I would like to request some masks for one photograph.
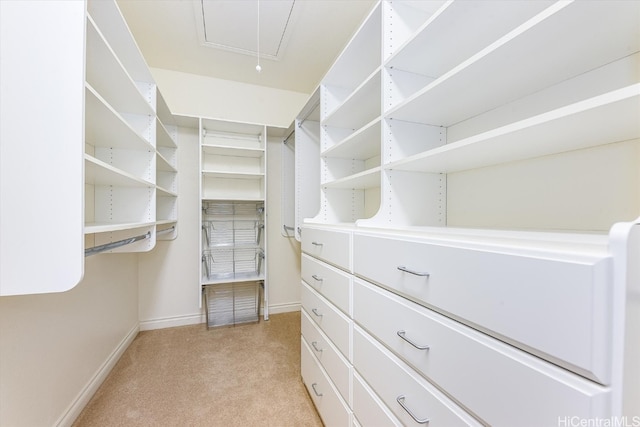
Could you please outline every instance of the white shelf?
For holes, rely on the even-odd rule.
[[[461,1],[447,2],[424,22],[404,43],[397,44],[396,27],[406,19],[401,12],[416,13],[416,8],[408,8],[391,14],[393,21],[393,37],[390,37],[394,43],[393,53],[385,63],[387,67],[398,69],[435,78],[445,73],[552,4],[552,1],[510,2],[498,1]],[[392,4],[391,10],[397,6]]]
[[[153,78],[145,61],[126,23],[126,22],[115,1],[93,0],[87,1],[87,11],[90,17],[96,24],[103,34],[105,38],[134,81],[145,82],[154,82]]]
[[[215,155],[225,156],[242,157],[249,157],[258,158],[264,156],[264,149],[260,148],[249,148],[229,146],[211,145],[202,145],[203,152],[208,154]]]
[[[123,187],[136,187],[155,188],[155,184],[144,180],[112,166],[92,156],[85,154],[85,183],[95,185],[99,185]]]
[[[86,223],[84,227],[84,231],[85,235],[98,233],[102,233],[120,231],[124,231],[154,226],[157,222],[138,222],[116,223],[107,223],[102,222],[98,223]]]
[[[160,119],[156,119],[156,143],[157,147],[177,148],[177,145],[174,139],[175,138],[163,123]]]
[[[96,146],[119,148],[125,148],[135,150],[150,150],[155,151],[154,146],[136,131],[124,120],[120,114],[111,107],[88,83],[85,88],[85,135],[86,143]]]
[[[381,63],[381,42],[382,20],[381,8],[379,4],[378,6],[374,8],[358,30],[355,35],[339,56],[323,80],[322,84],[332,86],[349,89],[353,90],[373,72]],[[326,112],[321,115],[326,118]]]
[[[177,197],[177,193],[161,187],[160,186],[156,186],[157,192],[157,196],[160,197]]]
[[[388,112],[388,116],[402,120],[435,125],[449,126],[610,62],[638,51],[640,44],[640,36],[637,23],[640,2],[613,2],[579,1],[571,3],[556,3],[538,15],[494,42],[444,74]],[[593,29],[605,22],[617,31],[605,31],[595,36]],[[463,102],[451,93],[464,94]],[[552,67],[548,64],[564,64]]]
[[[265,174],[263,173],[239,173],[235,172],[221,171],[203,170],[202,173],[204,177],[211,178],[231,179],[250,180],[260,180],[264,178]]]
[[[358,129],[370,122],[381,114],[381,72],[379,68],[346,99],[326,116],[322,123],[323,126],[329,126],[352,129]]]
[[[89,16],[87,23],[86,78],[88,83],[109,102],[115,110],[121,113],[128,113],[146,115],[155,115],[149,96],[144,97],[140,90],[140,86],[135,83],[102,36]]]
[[[640,138],[640,83],[625,88],[579,102],[446,145],[388,164],[386,168],[400,170],[445,173],[488,166],[495,164],[569,151],[603,144]]]
[[[157,170],[161,171],[172,172],[177,172],[177,169],[159,152],[156,153],[157,163]]]
[[[381,183],[380,178],[381,167],[377,167],[339,179],[321,184],[323,188],[354,189],[364,189],[380,187]]]
[[[329,148],[320,154],[324,157],[368,159],[380,155],[381,149],[381,145],[380,141],[381,135],[381,122],[379,117]]]
[[[249,282],[262,281],[266,278],[264,274],[257,274],[240,273],[234,274],[225,275],[219,279],[202,277],[201,286],[230,283],[241,282]]]

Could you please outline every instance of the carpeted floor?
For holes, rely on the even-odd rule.
[[[300,312],[271,315],[267,322],[209,330],[203,325],[198,325],[142,332],[137,336],[98,391],[76,421],[72,427],[151,426],[271,426],[276,427],[297,426],[323,426],[300,378]]]

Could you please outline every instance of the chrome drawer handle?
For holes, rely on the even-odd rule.
[[[323,278],[318,276],[314,274],[313,276],[312,274],[312,278],[317,281],[320,282],[324,281],[323,280]]]
[[[312,245],[317,246],[323,246],[323,243],[312,241],[312,243],[311,241]]]
[[[323,396],[323,394],[318,392],[316,388],[317,383],[313,383],[311,386],[313,390],[316,395],[316,396],[321,397]]]
[[[316,352],[323,352],[323,349],[317,347],[317,342],[312,342],[311,344],[313,348]]]
[[[408,408],[404,402],[405,398],[405,396],[403,395],[399,395],[396,400],[407,413],[412,417],[414,421],[420,424],[424,424],[429,423],[429,419],[428,418],[420,419],[415,416],[412,411]]]
[[[313,310],[312,308],[312,313],[318,317],[323,317],[323,314],[318,313],[317,309],[315,307]]]
[[[398,332],[397,330],[397,335],[404,340],[417,349],[422,350],[428,350],[430,347],[428,345],[422,346],[417,344],[405,336],[406,332],[403,330],[399,330]]]
[[[424,277],[429,277],[430,275],[430,273],[426,272],[421,272],[413,270],[411,270],[404,266],[398,266],[397,269],[401,271],[409,273],[413,275]]]

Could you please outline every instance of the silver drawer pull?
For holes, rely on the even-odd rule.
[[[311,386],[313,390],[316,395],[316,396],[321,397],[323,396],[323,394],[318,392],[316,388],[317,383],[313,383]]]
[[[403,395],[399,395],[396,400],[401,406],[413,419],[413,420],[419,424],[425,424],[429,423],[429,419],[427,418],[421,419],[417,418],[409,408],[404,404],[405,396]]]
[[[312,245],[317,246],[323,246],[323,243],[312,241],[312,243],[311,241]]]
[[[317,281],[320,282],[324,281],[323,280],[323,278],[318,276],[314,274],[313,276],[312,274],[312,278]]]
[[[312,342],[311,344],[313,348],[316,352],[323,352],[323,349],[317,347],[317,342],[313,341],[315,342]]]
[[[428,350],[430,347],[428,345],[422,346],[417,344],[405,336],[406,332],[403,330],[399,330],[398,332],[397,330],[397,335],[404,340],[417,349],[422,350]]]
[[[403,266],[398,266],[397,269],[401,271],[405,272],[418,276],[424,277],[428,277],[431,275],[427,272],[420,272],[408,269],[407,267]]]
[[[315,307],[313,310],[312,308],[312,313],[318,317],[323,317],[323,314],[320,314]]]

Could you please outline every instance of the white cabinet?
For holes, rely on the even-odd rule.
[[[205,300],[208,327],[248,322],[258,320],[261,303],[265,319],[268,319],[268,309],[267,264],[265,260],[267,248],[266,223],[266,126],[200,118],[200,125],[200,194],[201,266],[200,283]],[[262,293],[263,302],[259,299]]]
[[[2,109],[2,274],[0,295],[10,295],[66,291],[76,285],[82,277],[85,256],[103,252],[147,252],[155,246],[156,238],[170,239],[176,236],[177,212],[177,135],[172,116],[157,89],[155,83],[115,1],[92,1],[85,2],[2,2]],[[57,249],[38,259],[38,265],[46,274],[36,281],[23,272],[30,270],[34,257],[23,241],[42,241]],[[28,198],[24,197],[24,188],[41,189],[47,186],[46,190]],[[12,188],[10,182],[20,183]],[[46,216],[47,226],[41,223]]]
[[[638,178],[640,135],[640,2],[623,1],[383,1],[377,4],[320,84],[320,205],[316,214],[305,218],[302,237],[304,281],[320,290],[321,276],[310,256],[352,274],[351,310],[354,381],[352,405],[378,405],[380,416],[389,421],[415,422],[383,385],[379,367],[370,366],[361,349],[378,350],[394,362],[387,366],[402,366],[410,377],[435,385],[460,411],[492,425],[527,425],[519,416],[531,405],[539,410],[526,418],[539,424],[556,423],[568,413],[591,419],[635,415],[628,396],[638,396],[637,382],[624,377],[637,372],[637,346],[628,339],[639,330],[633,283],[637,275],[630,256],[639,246],[636,230],[640,221],[640,182]],[[416,311],[430,319],[401,335],[420,344],[442,338],[444,361],[438,366],[436,350],[410,357],[410,345],[397,334],[401,326],[394,323]],[[508,384],[479,376],[497,370],[505,371]],[[485,398],[491,385],[501,405]],[[360,425],[369,418],[351,406]],[[484,392],[470,398],[476,384],[483,384]],[[420,403],[413,413],[418,420],[424,419]],[[341,304],[328,286],[333,304]]]

